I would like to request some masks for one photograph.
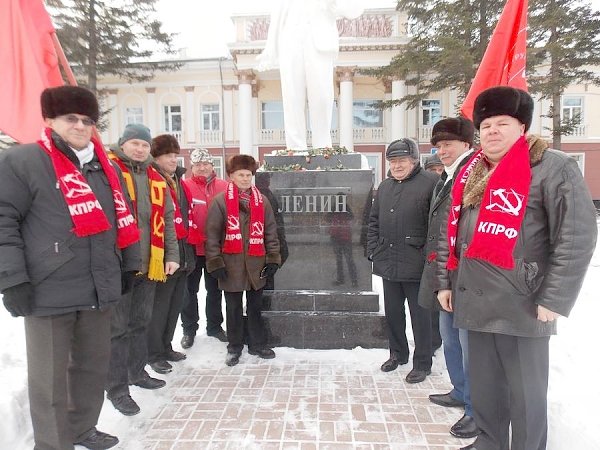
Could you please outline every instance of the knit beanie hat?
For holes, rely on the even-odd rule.
[[[172,153],[179,154],[180,152],[180,148],[179,143],[175,137],[169,134],[162,134],[152,139],[151,150],[151,156],[156,157],[163,155]]]
[[[140,124],[128,124],[125,128],[122,136],[119,140],[119,146],[120,146],[127,141],[133,139],[139,139],[147,142],[152,146],[152,141],[151,134],[149,128],[144,125]]]
[[[42,114],[42,118],[54,118],[68,114],[80,114],[88,117],[96,123],[99,118],[99,106],[95,95],[89,90],[85,88],[77,86],[68,86],[67,85],[44,89],[40,97]]]
[[[493,116],[507,115],[515,118],[525,125],[525,132],[529,129],[532,121],[534,104],[532,97],[526,92],[522,90],[507,86],[496,86],[483,91],[479,94],[474,103],[473,120],[475,126],[478,130],[482,121]]]
[[[434,124],[432,131],[431,143],[435,146],[439,141],[446,140],[456,140],[468,143],[471,148],[473,146],[474,134],[474,126],[471,120],[463,117],[457,117],[455,118],[448,118],[440,120]]]
[[[190,156],[191,163],[193,164],[197,164],[201,162],[207,162],[212,164],[213,162],[213,158],[212,156],[207,149],[203,148],[198,148],[193,150]]]
[[[234,155],[227,160],[226,165],[226,171],[228,175],[229,175],[238,170],[247,170],[251,171],[254,176],[258,167],[256,160],[250,155],[241,154],[239,155]]]

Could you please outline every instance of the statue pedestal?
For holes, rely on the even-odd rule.
[[[322,349],[365,347],[370,348],[384,348],[388,346],[383,312],[379,311],[378,294],[372,291],[371,263],[365,258],[366,233],[372,197],[373,175],[370,170],[349,169],[347,170],[268,171],[256,173],[256,185],[272,203],[285,234],[289,256],[275,276],[273,290],[264,290],[265,305],[263,315],[268,331],[270,345]],[[344,157],[344,166],[351,164],[360,167],[360,154],[332,155],[332,161],[339,156]],[[285,166],[293,163],[280,160],[281,156],[265,156],[268,167]],[[306,167],[305,157],[299,157],[298,163]]]

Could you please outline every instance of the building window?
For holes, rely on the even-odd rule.
[[[284,129],[283,106],[282,101],[268,101],[262,103],[261,107],[262,129],[277,129],[281,130]]]
[[[421,100],[421,109],[422,113],[421,117],[423,126],[432,126],[441,119],[441,104],[440,100]]]
[[[127,107],[126,110],[126,124],[143,124],[143,108],[141,107]]]
[[[219,114],[220,112],[219,108],[219,104],[202,104],[201,107],[201,129],[204,131],[216,131],[220,130]]]
[[[375,107],[376,100],[358,100],[353,102],[353,126],[360,128],[379,128],[383,127],[383,111],[380,109]]]
[[[374,175],[374,187],[376,190],[382,179],[382,170],[381,172],[382,164],[382,155],[379,153],[363,153],[366,157],[368,162],[369,168],[373,171]]]
[[[182,130],[182,120],[181,105],[168,105],[164,107],[164,131],[169,132],[178,132]]]
[[[582,117],[583,109],[583,97],[562,97],[562,120],[566,122],[567,121],[580,121]]]

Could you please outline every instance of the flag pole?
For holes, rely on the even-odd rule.
[[[56,33],[52,33],[52,38],[54,46],[59,62],[59,64],[63,69],[66,75],[68,83],[73,86],[77,86],[77,82],[73,72],[67,59]],[[93,134],[103,148],[104,148],[100,135],[95,125],[93,129]]]

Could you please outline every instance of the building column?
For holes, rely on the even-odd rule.
[[[338,67],[337,71],[340,87],[338,102],[338,124],[339,142],[341,147],[346,147],[349,151],[353,151],[354,147],[353,142],[353,85],[354,67]]]
[[[186,130],[184,142],[188,143],[192,143],[197,142],[196,131],[195,106],[194,91],[195,90],[194,86],[185,86],[186,105],[186,109],[183,115],[184,120],[185,118],[186,125],[185,130]]]
[[[109,118],[109,122],[108,135],[103,138],[104,144],[110,144],[114,142],[117,142],[120,136],[120,131],[119,112],[117,106],[117,99],[118,89],[111,89],[107,91],[108,95],[108,102],[107,106],[110,112]],[[123,128],[125,125],[123,123]]]
[[[234,140],[234,129],[233,92],[236,87],[235,85],[223,85],[223,104],[222,119],[221,126],[224,133],[224,142],[230,142]]]
[[[392,107],[391,115],[390,134],[390,141],[402,138],[407,136],[406,128],[405,105],[402,104],[397,106]],[[398,100],[406,95],[406,85],[404,80],[393,79],[392,82],[392,100]]]
[[[252,87],[255,77],[253,70],[242,70],[237,72],[239,87],[239,100],[238,110],[239,132],[239,145],[241,154],[252,154],[253,146],[253,133],[252,126],[253,122],[252,117]]]
[[[151,135],[153,136],[157,135],[159,130],[157,116],[156,93],[156,88],[152,87],[146,87],[147,97],[147,115],[145,120],[145,124],[151,131]]]

